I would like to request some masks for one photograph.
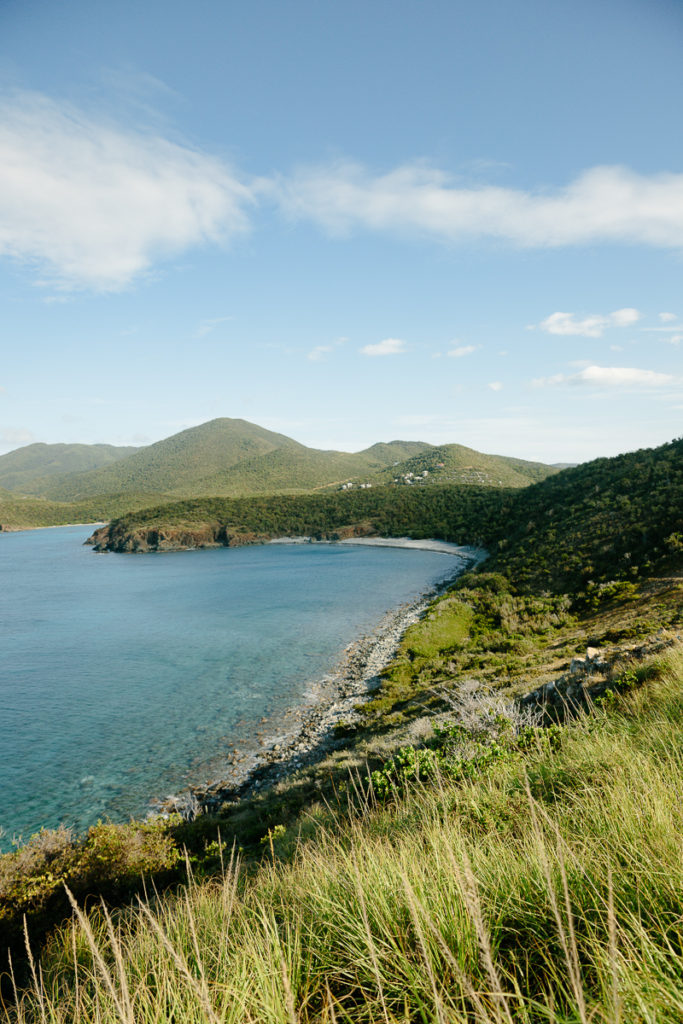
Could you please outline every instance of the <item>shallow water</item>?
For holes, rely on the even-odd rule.
[[[91,528],[81,526],[0,535],[0,750],[3,796],[0,812],[4,849],[12,837],[63,822],[81,831],[102,816],[118,820],[145,813],[151,799],[216,777],[235,744],[253,740],[263,715],[276,724],[278,715],[301,700],[312,682],[331,670],[347,644],[374,627],[388,609],[416,596],[456,567],[454,556],[438,552],[339,545],[277,545],[156,555],[97,555],[82,545]]]

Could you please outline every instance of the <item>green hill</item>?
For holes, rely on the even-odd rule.
[[[55,479],[45,490],[45,496],[55,500],[72,501],[108,493],[141,492],[158,492],[166,494],[195,494],[196,481],[219,473],[241,461],[284,447],[295,449],[304,447],[291,439],[242,420],[222,418],[188,429],[138,451],[124,460],[84,473],[72,473]]]
[[[119,447],[103,444],[55,444],[35,443],[15,450],[0,456],[0,488],[27,494],[43,494],[55,478],[71,473],[85,472],[114,463],[137,452],[136,447]]]
[[[193,488],[194,494],[236,496],[275,493],[293,493],[340,485],[349,481],[365,482],[375,477],[378,471],[398,463],[412,452],[426,450],[429,446],[419,442],[394,441],[387,443],[379,443],[359,453],[318,450],[302,446],[281,448],[263,455],[241,461],[224,472],[208,478],[198,478]]]
[[[683,552],[683,439],[659,447],[595,461],[558,473],[526,488],[467,486],[396,487],[388,486],[317,494],[230,498],[203,498],[145,510],[111,523],[112,548],[121,548],[128,536],[178,526],[201,526],[267,536],[330,534],[353,526],[382,535],[438,538],[463,544],[483,544],[491,553],[490,567],[514,578],[517,586],[538,593],[572,588],[587,592],[612,579],[628,581],[675,562]]]
[[[377,476],[376,483],[418,486],[436,484],[469,484],[504,487],[525,487],[559,471],[556,467],[504,456],[488,455],[458,444],[449,444],[430,448],[415,454],[398,464],[388,467]]]
[[[434,447],[424,442],[397,440],[377,443],[358,453],[318,450],[244,420],[218,418],[141,449],[121,449],[100,445],[32,445],[0,457],[0,488],[62,504],[75,503],[98,509],[95,518],[118,516],[122,509],[132,511],[166,499],[220,496],[233,497],[267,494],[303,493],[324,489],[386,484],[398,477],[402,483],[481,484],[499,487],[523,487],[555,471],[552,467],[484,454],[456,445]],[[48,506],[42,506],[35,525],[43,525]],[[5,509],[6,522],[15,523],[14,509],[10,517]],[[65,521],[60,513],[54,523]],[[115,498],[109,506],[104,498]]]

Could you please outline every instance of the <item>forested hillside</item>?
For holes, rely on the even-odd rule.
[[[134,447],[119,447],[103,444],[55,444],[33,443],[0,456],[0,488],[32,495],[41,495],[54,483],[55,479],[69,473],[84,472],[110,464],[134,454],[139,450]]]
[[[110,495],[129,495],[127,512],[149,503],[140,496],[157,495],[159,500],[222,496],[231,497],[266,494],[304,493],[322,489],[357,488],[389,482],[395,477],[412,486],[419,466],[421,482],[452,483],[523,487],[557,470],[552,467],[505,457],[486,455],[452,444],[438,449],[421,441],[383,441],[357,453],[318,450],[244,420],[221,418],[186,430],[142,449],[118,449],[100,445],[32,445],[0,457],[0,486],[21,496],[28,495],[62,503],[92,504],[94,500],[107,519],[121,512],[118,501],[108,509],[102,499]],[[13,525],[10,512],[0,499],[0,521]],[[34,525],[44,525],[40,516]]]
[[[271,536],[296,535],[328,536],[342,528],[356,526],[384,536],[434,537],[458,543],[484,545],[491,553],[490,567],[514,577],[517,587],[536,591],[578,589],[610,579],[630,580],[676,560],[683,549],[683,439],[657,448],[644,450],[567,469],[525,489],[432,486],[428,488],[386,487],[311,495],[234,499],[208,499],[180,502],[126,516],[112,523],[102,545],[116,551],[133,534],[209,524],[240,532]]]

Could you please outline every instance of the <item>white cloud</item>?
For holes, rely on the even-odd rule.
[[[601,337],[605,329],[614,326],[619,327],[630,326],[640,319],[640,314],[638,310],[629,307],[620,309],[606,315],[598,314],[592,314],[581,319],[577,319],[573,313],[561,312],[555,312],[542,321],[538,326],[548,333],[556,335],[567,335],[589,337]]]
[[[614,311],[610,315],[610,321],[615,326],[622,327],[631,326],[641,318],[640,312],[636,309],[628,307]]]
[[[192,147],[90,116],[67,104],[59,104],[35,93],[16,93],[0,102],[0,255],[38,267],[53,284],[65,288],[121,289],[160,260],[206,242],[222,242],[248,227],[244,209],[253,199],[253,192],[238,180],[223,162]]]
[[[673,313],[669,312],[660,312],[658,315],[661,322],[665,323],[674,321],[677,319],[677,315]]]
[[[459,346],[447,352],[447,356],[455,358],[462,358],[478,350],[478,346],[470,345],[462,345],[464,346]]]
[[[591,365],[572,375],[559,374],[545,378],[537,378],[531,382],[536,387],[552,386],[561,384],[637,388],[655,388],[672,385],[676,380],[672,375],[644,369],[625,367],[603,367],[595,365]]]
[[[303,169],[268,186],[289,216],[311,219],[335,234],[344,234],[357,227],[378,230],[419,232],[451,242],[487,237],[526,247],[547,247],[601,243],[631,243],[675,248],[683,246],[683,174],[663,173],[644,176],[621,166],[600,166],[586,170],[564,188],[529,191],[491,186],[473,188],[457,187],[444,172],[421,164],[402,165],[385,174],[373,175],[360,164],[341,162]]]
[[[683,333],[679,334],[673,335],[669,338],[663,339],[668,343],[674,345],[679,345],[683,340]]]
[[[488,387],[493,391],[497,392],[502,390],[503,386],[502,382],[499,381],[489,382]]]
[[[363,355],[370,356],[385,356],[403,353],[406,349],[405,341],[393,338],[387,338],[376,344],[369,344],[361,348],[360,351]]]

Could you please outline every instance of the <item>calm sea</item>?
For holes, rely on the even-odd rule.
[[[69,527],[0,535],[0,761],[2,776],[0,819],[5,850],[12,838],[63,822],[81,831],[101,817],[123,820],[146,812],[150,799],[216,777],[234,745],[253,739],[263,716],[276,723],[278,714],[302,700],[308,685],[330,671],[346,646],[359,635],[372,630],[387,610],[415,596],[455,568],[453,555],[428,551],[334,545],[267,546],[154,555],[97,555],[82,545],[91,528]]]

